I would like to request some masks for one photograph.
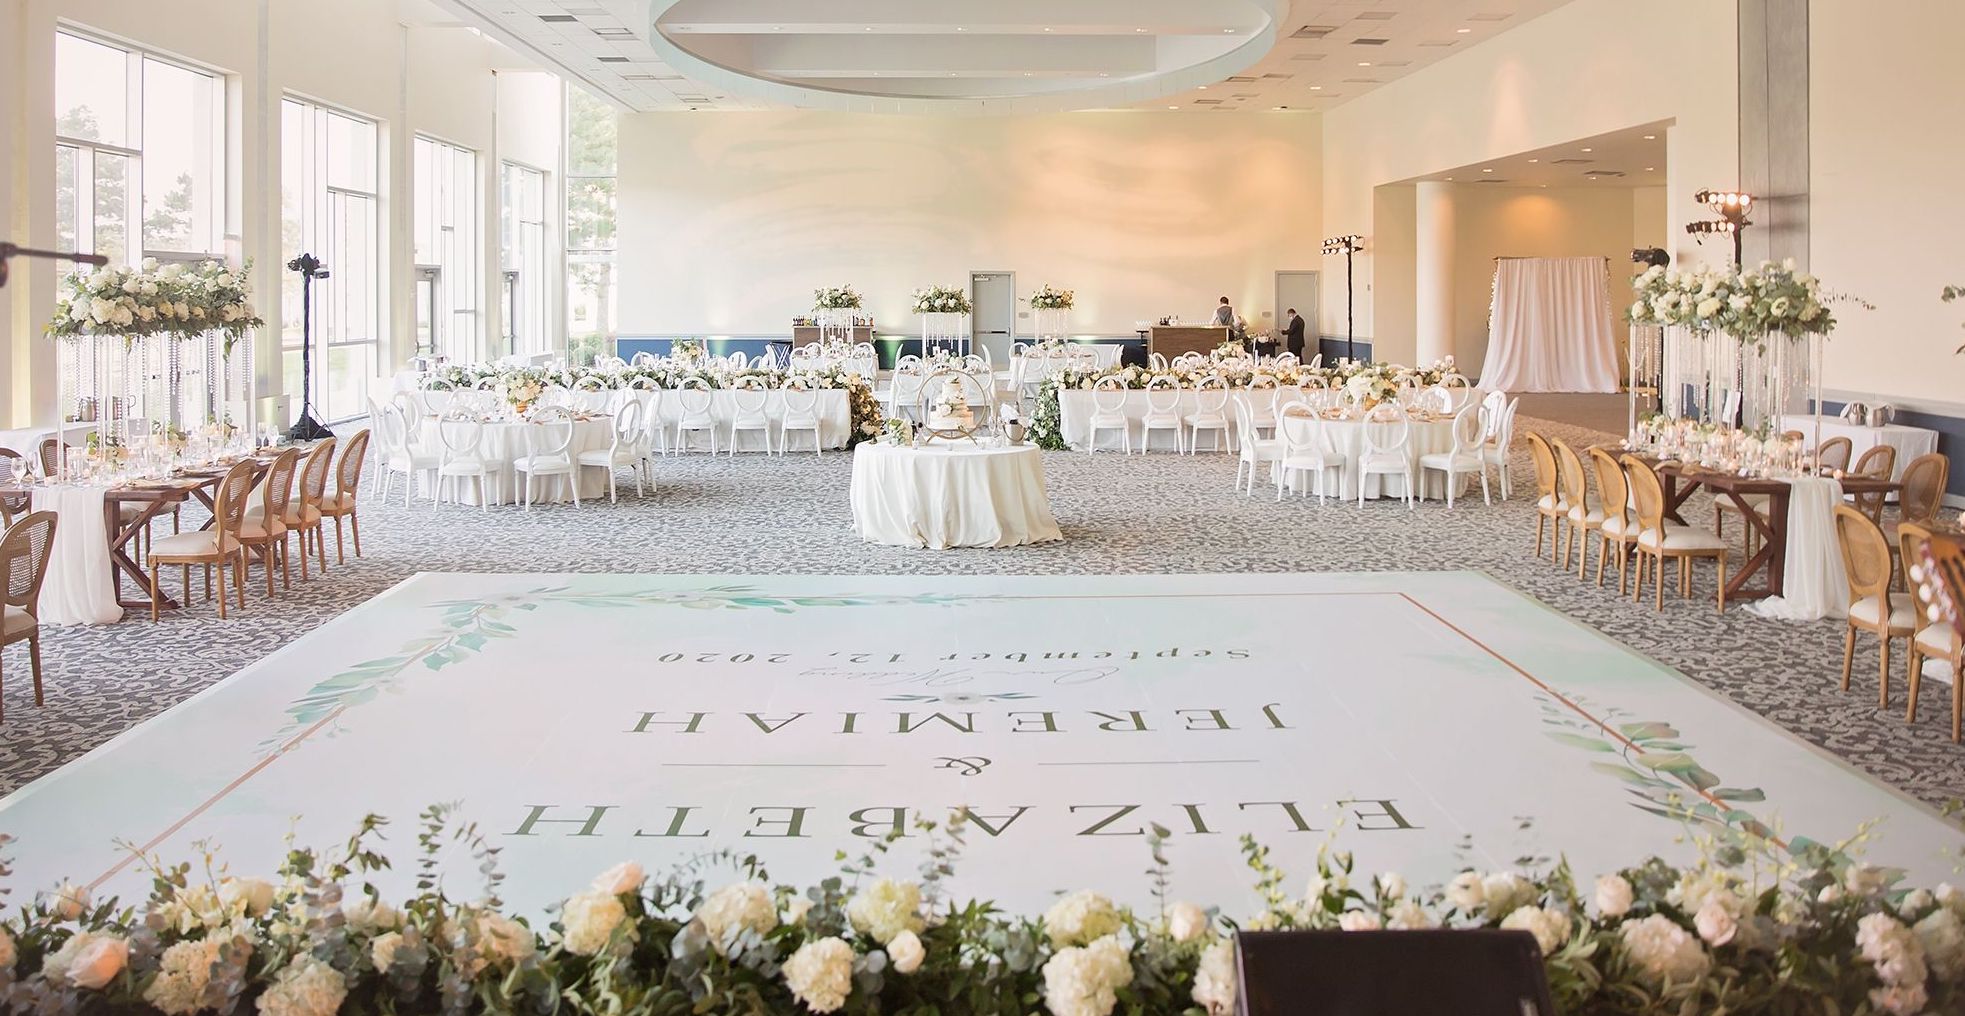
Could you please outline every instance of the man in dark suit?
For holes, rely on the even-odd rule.
[[[1301,361],[1305,350],[1305,338],[1306,324],[1293,307],[1287,311],[1288,317],[1285,331],[1287,351]]]

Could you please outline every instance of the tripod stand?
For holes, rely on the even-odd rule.
[[[299,273],[302,279],[303,309],[302,380],[303,405],[298,417],[288,433],[289,439],[296,441],[313,441],[331,437],[333,433],[314,417],[312,403],[313,388],[312,382],[311,291],[315,280],[328,278],[330,273],[312,253],[303,253],[288,263],[287,268]]]

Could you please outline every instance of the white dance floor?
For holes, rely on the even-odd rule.
[[[236,873],[271,873],[290,827],[303,843],[338,844],[366,811],[388,815],[397,890],[414,878],[415,815],[430,803],[453,802],[502,849],[503,897],[523,909],[544,908],[623,858],[660,868],[724,846],[762,857],[777,881],[817,881],[883,833],[966,805],[972,814],[956,890],[1036,909],[1055,891],[1086,886],[1144,903],[1147,826],[1169,829],[1174,896],[1241,907],[1251,896],[1236,841],[1252,833],[1298,878],[1326,840],[1357,853],[1360,870],[1398,869],[1416,884],[1442,881],[1465,864],[1504,868],[1514,857],[1567,855],[1583,879],[1656,853],[1689,856],[1673,801],[1720,822],[1763,823],[1784,837],[1834,841],[1881,817],[1870,859],[1935,882],[1957,836],[1934,814],[1674,674],[1477,573],[977,578],[422,574],[0,803],[0,831],[14,835],[15,889],[43,889],[66,877],[129,895],[148,883],[120,840],[176,862],[209,839]],[[453,895],[477,895],[468,857],[448,858]],[[911,873],[918,835],[898,846],[893,873]]]

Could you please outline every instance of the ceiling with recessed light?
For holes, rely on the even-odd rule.
[[[1666,185],[1667,122],[1657,122],[1437,172],[1402,183],[1425,180],[1518,187],[1560,187],[1627,188]]]
[[[1191,111],[1328,109],[1569,2],[1558,0],[824,0],[435,0],[461,19],[630,110],[809,108],[932,113],[1030,112],[1096,108],[1134,108]]]

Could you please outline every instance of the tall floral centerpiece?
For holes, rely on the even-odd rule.
[[[1652,266],[1635,276],[1636,299],[1626,315],[1634,329],[1659,329],[1657,371],[1661,413],[1670,419],[1696,414],[1704,422],[1741,426],[1756,433],[1777,430],[1780,416],[1797,411],[1806,398],[1820,411],[1820,360],[1823,342],[1837,324],[1820,282],[1790,259],[1782,263],[1764,262],[1756,268],[1703,267],[1681,270]]]
[[[924,356],[937,349],[947,349],[959,354],[969,352],[973,306],[965,290],[952,287],[935,286],[914,291],[912,311],[922,319],[922,352]]]
[[[1064,290],[1046,284],[1029,298],[1029,304],[1035,317],[1035,336],[1039,341],[1063,339],[1068,313],[1074,304],[1074,291]]]
[[[858,313],[863,306],[863,299],[850,285],[833,288],[821,288],[814,291],[814,319],[820,326],[822,340],[835,339],[850,341],[852,328],[859,318]]]
[[[61,398],[65,417],[85,419],[141,419],[182,430],[195,424],[233,428],[228,418],[232,399],[239,398],[251,426],[256,390],[252,343],[238,350],[239,340],[264,324],[251,305],[250,262],[236,271],[218,260],[192,264],[146,259],[134,268],[107,267],[73,272],[64,277],[56,310],[45,331],[62,343]]]

